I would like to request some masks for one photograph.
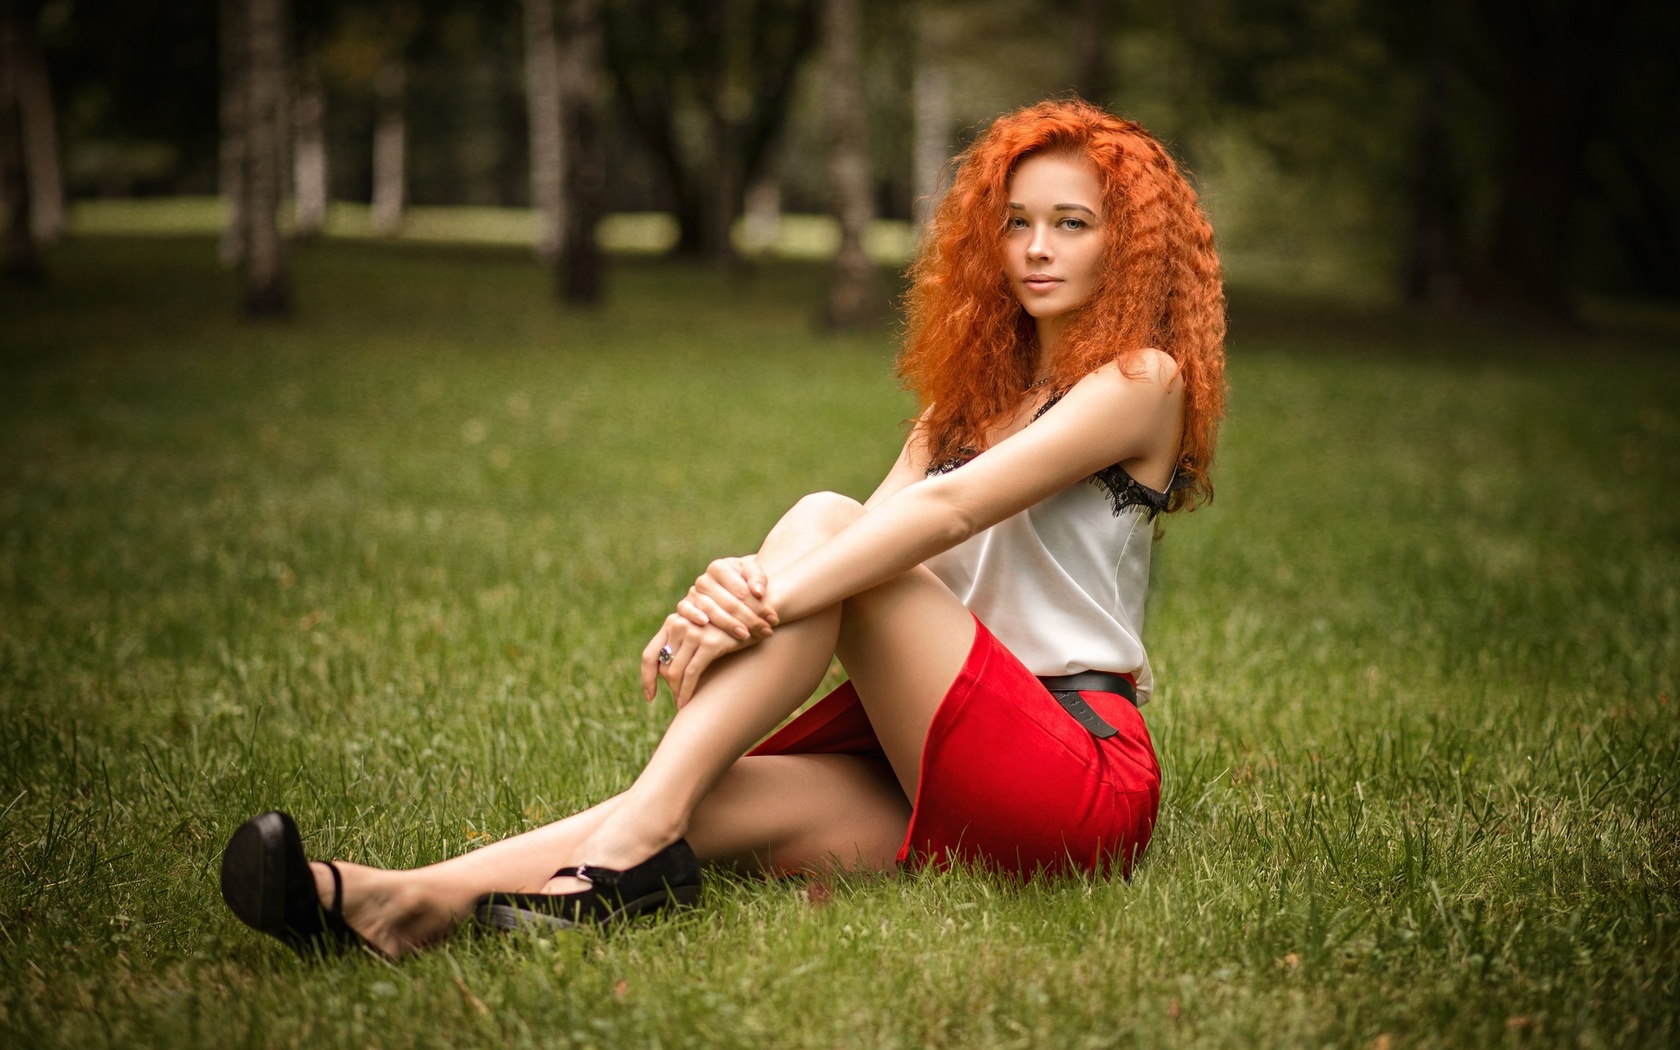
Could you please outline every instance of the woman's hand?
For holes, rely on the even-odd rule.
[[[720,656],[757,643],[757,638],[740,639],[713,624],[696,625],[680,614],[672,613],[643,650],[641,666],[644,696],[650,703],[656,694],[658,680],[663,678],[672,692],[677,709],[682,708],[691,698],[703,672]],[[670,656],[662,661],[661,656],[667,651]]]
[[[774,610],[764,600],[768,577],[753,555],[740,558],[725,558],[714,560],[677,605],[677,612],[696,627],[715,626],[743,641],[768,638],[779,621]]]

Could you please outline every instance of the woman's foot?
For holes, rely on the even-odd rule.
[[[239,919],[252,928],[275,937],[308,958],[367,947],[393,958],[448,933],[454,917],[438,908],[410,876],[356,865],[307,861],[295,822],[285,812],[273,811],[247,820],[231,837],[223,855],[220,881],[223,900]]]
[[[701,875],[697,857],[684,839],[678,839],[636,864],[619,870],[591,864],[562,868],[555,882],[581,881],[583,890],[563,893],[490,893],[479,898],[474,913],[481,924],[500,929],[513,929],[530,924],[563,930],[586,924],[605,926],[642,915],[695,903],[701,894]]]
[[[341,889],[334,864],[322,866],[329,885],[326,898],[305,856],[297,826],[288,813],[272,811],[247,820],[232,835],[221,858],[220,887],[224,902],[244,924],[278,939],[306,957],[361,948],[365,941],[343,920]]]
[[[413,873],[388,871],[340,861],[330,865],[314,860],[310,865],[317,894],[323,908],[331,908],[335,890],[332,869],[336,866],[342,881],[341,909],[343,921],[370,946],[385,956],[394,959],[445,937],[453,928],[455,916],[418,888]]]
[[[658,831],[649,825],[629,819],[607,820],[573,851],[573,856],[566,859],[568,864],[579,864],[594,868],[627,871],[647,861],[683,838],[681,829]],[[575,876],[557,875],[540,888],[543,894],[565,894],[582,892],[590,888],[591,882]]]

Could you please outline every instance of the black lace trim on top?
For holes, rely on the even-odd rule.
[[[929,477],[950,472],[962,466],[979,453],[971,447],[966,447],[959,449],[958,453],[938,463],[929,466],[924,475]]]
[[[1117,515],[1130,506],[1143,506],[1146,511],[1146,520],[1152,521],[1166,510],[1171,494],[1188,487],[1193,480],[1188,476],[1175,473],[1166,491],[1162,492],[1143,485],[1130,476],[1118,463],[1095,473],[1086,480],[1102,487],[1108,496]]]
[[[1165,511],[1172,493],[1189,487],[1193,479],[1176,471],[1166,491],[1158,491],[1141,484],[1129,475],[1120,464],[1116,463],[1092,474],[1085,480],[1102,488],[1112,504],[1116,517],[1132,506],[1144,507],[1147,520],[1153,521],[1156,516]],[[929,467],[925,475],[930,477],[957,469],[979,454],[978,450],[964,446],[957,454]],[[1048,398],[1028,423],[1035,422],[1063,397],[1061,393]]]

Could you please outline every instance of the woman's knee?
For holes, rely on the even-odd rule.
[[[835,492],[815,492],[802,497],[778,522],[767,537],[760,551],[761,557],[776,561],[794,559],[840,532],[858,519],[864,512],[861,504],[850,497]]]
[[[808,527],[833,534],[841,531],[857,520],[865,512],[862,504],[851,497],[831,491],[821,491],[808,494],[800,499],[790,511],[789,515]]]

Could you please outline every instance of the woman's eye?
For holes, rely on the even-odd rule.
[[[1067,217],[1062,220],[1061,225],[1065,228],[1071,230],[1083,229],[1087,225],[1084,220],[1072,217]]]
[[[1006,222],[1006,228],[1012,230],[1025,229],[1027,225],[1026,220],[1019,216],[1011,216]]]

